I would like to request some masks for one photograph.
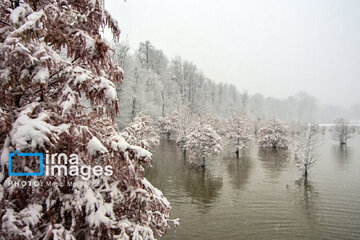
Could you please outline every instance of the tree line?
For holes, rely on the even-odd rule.
[[[300,92],[285,99],[266,97],[259,93],[250,95],[246,90],[240,91],[234,85],[215,81],[210,79],[192,62],[185,60],[180,56],[176,56],[170,59],[161,50],[157,48],[149,41],[140,43],[137,49],[132,50],[126,42],[111,43],[112,53],[112,59],[124,69],[124,79],[117,87],[121,113],[118,122],[122,128],[134,118],[137,113],[144,111],[154,119],[159,116],[163,117],[175,110],[179,111],[182,107],[186,107],[192,112],[199,115],[211,114],[216,116],[229,117],[235,114],[245,114],[252,119],[271,119],[276,118],[288,122],[332,122],[336,119],[342,117],[353,119],[360,118],[360,106],[355,105],[348,109],[340,107],[321,105],[317,99],[306,92]],[[238,79],[244,82],[247,79]]]

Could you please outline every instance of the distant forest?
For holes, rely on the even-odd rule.
[[[127,43],[121,42],[110,44],[113,50],[112,55],[113,60],[121,66],[124,71],[124,79],[117,87],[121,113],[117,120],[122,128],[131,121],[135,115],[142,111],[154,118],[166,115],[184,106],[189,108],[194,113],[199,115],[212,114],[217,116],[228,117],[235,113],[245,113],[250,119],[268,119],[277,118],[289,122],[306,122],[329,123],[340,117],[352,120],[360,119],[360,104],[348,108],[336,106],[322,105],[317,99],[306,92],[300,92],[294,96],[283,99],[264,96],[260,93],[248,94],[246,90],[240,91],[233,85],[209,79],[194,63],[186,60],[179,56],[169,59],[162,50],[158,49],[148,41],[140,43],[137,49],[131,49]],[[245,84],[242,89],[247,89]]]

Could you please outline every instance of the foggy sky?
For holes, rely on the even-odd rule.
[[[330,0],[319,1],[303,0],[299,1],[289,0],[278,1],[272,0],[250,0],[246,1],[232,0],[127,0],[126,2],[118,0],[106,0],[105,6],[118,22],[122,32],[120,40],[127,40],[134,50],[141,41],[149,40],[157,48],[162,50],[170,58],[177,55],[196,64],[206,76],[215,81],[234,84],[240,91],[247,90],[252,94],[257,92],[267,96],[285,98],[300,91],[306,91],[319,99],[320,103],[347,106],[360,102],[360,1]]]

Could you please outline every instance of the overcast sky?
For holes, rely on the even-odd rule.
[[[233,83],[240,91],[246,90],[250,93],[261,93],[267,96],[285,98],[300,91],[306,91],[320,100],[321,103],[345,106],[360,103],[360,1],[335,0],[297,0],[262,0],[225,0],[127,0],[126,2],[118,0],[106,0],[105,5],[112,15],[117,20],[122,31],[121,40],[128,39],[130,46],[135,49],[141,41],[149,40],[157,48],[161,49],[170,58],[176,55],[193,62],[211,79],[217,82]]]

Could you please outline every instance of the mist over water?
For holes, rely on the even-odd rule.
[[[353,137],[347,147],[341,147],[326,134],[324,142],[318,151],[319,159],[310,172],[307,182],[302,179],[289,153],[284,152],[260,151],[255,146],[238,159],[231,155],[220,156],[215,160],[209,160],[205,169],[190,166],[184,159],[182,151],[177,147],[175,142],[163,140],[154,156],[152,163],[153,167],[146,170],[146,176],[155,186],[161,190],[172,204],[172,218],[180,218],[181,223],[175,234],[172,229],[161,239],[360,239],[360,151],[357,147],[360,143],[360,136]]]

